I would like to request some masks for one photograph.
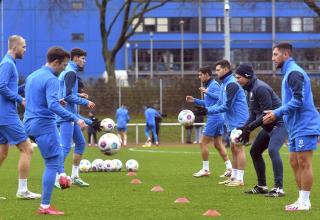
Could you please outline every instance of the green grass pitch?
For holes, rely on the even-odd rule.
[[[283,147],[281,153],[284,164],[284,188],[287,196],[280,198],[268,198],[258,195],[251,196],[243,194],[243,190],[256,185],[256,178],[251,159],[248,153],[249,147],[247,147],[247,165],[245,173],[245,186],[233,188],[223,186],[216,184],[222,179],[218,177],[224,170],[224,163],[215,150],[211,148],[210,162],[211,176],[204,178],[193,178],[192,173],[200,170],[201,162],[198,145],[182,145],[178,146],[168,145],[159,147],[144,148],[136,147],[123,149],[117,154],[111,157],[103,155],[95,148],[87,148],[84,157],[91,161],[96,158],[107,159],[119,158],[124,164],[127,159],[136,159],[140,166],[137,177],[127,177],[125,171],[108,173],[103,172],[95,173],[84,173],[80,176],[91,184],[89,188],[81,188],[74,186],[66,190],[60,190],[54,189],[52,203],[56,207],[66,213],[60,217],[48,216],[44,217],[35,214],[40,201],[22,201],[15,198],[17,186],[17,168],[18,152],[16,148],[11,148],[7,159],[0,170],[0,179],[1,185],[0,196],[6,196],[7,200],[0,200],[0,219],[102,219],[131,219],[135,220],[148,219],[152,220],[163,219],[181,220],[202,219],[211,219],[202,215],[207,209],[215,209],[221,213],[221,219],[320,219],[320,186],[319,181],[320,169],[319,152],[315,152],[313,163],[314,167],[314,184],[311,196],[312,208],[310,212],[290,213],[284,212],[284,206],[298,198],[292,171],[289,165],[287,148]],[[41,192],[41,179],[44,166],[39,151],[35,149],[32,161],[30,177],[28,181],[29,189],[35,192]],[[264,153],[267,169],[267,182],[272,188],[273,180],[269,156]],[[183,204],[177,204],[173,202],[179,197],[187,197],[191,203]],[[165,192],[151,192],[151,188],[156,185],[160,185],[164,188]],[[129,184],[133,178],[138,178],[143,182],[139,185]],[[71,168],[71,156],[66,162],[66,168],[69,175]]]

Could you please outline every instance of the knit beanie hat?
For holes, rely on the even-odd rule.
[[[240,64],[236,70],[237,71],[235,71],[237,75],[239,75],[248,79],[251,79],[253,77],[254,73],[252,66],[249,64]]]

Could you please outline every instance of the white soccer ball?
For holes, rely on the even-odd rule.
[[[90,161],[86,159],[82,159],[80,162],[79,167],[80,172],[89,172],[91,168],[91,163]]]
[[[105,162],[101,159],[95,159],[92,163],[91,167],[92,171],[96,172],[103,171],[103,162]]]
[[[127,170],[127,171],[132,172],[136,172],[138,170],[139,166],[138,162],[136,160],[132,159],[131,159],[127,161],[125,165]]]
[[[239,143],[239,139],[238,139],[241,134],[242,134],[242,130],[240,130],[236,128],[235,128],[231,131],[230,135],[230,139],[232,143]]]
[[[110,172],[115,170],[115,166],[112,160],[105,160],[103,163],[103,170],[107,172]]]
[[[115,123],[112,119],[108,118],[106,118],[102,120],[100,124],[100,127],[101,125],[103,131],[107,132],[111,132],[114,128],[115,127]]]
[[[99,140],[98,145],[99,148],[102,152],[103,153],[107,155],[112,155],[117,153],[121,148],[121,142],[118,136],[112,133],[107,133],[103,135],[102,135]]]
[[[192,125],[194,121],[195,117],[194,113],[190,110],[183,110],[179,113],[178,118],[178,120],[180,124],[184,126],[188,125]]]
[[[118,159],[113,159],[112,161],[115,167],[115,169],[113,170],[117,171],[121,171],[121,170],[123,166],[122,162]]]

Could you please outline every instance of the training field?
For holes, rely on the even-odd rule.
[[[59,217],[46,216],[47,219],[128,219],[140,220],[145,219],[155,220],[160,219],[184,220],[205,219],[211,219],[202,215],[207,209],[215,209],[221,213],[221,219],[319,219],[320,213],[320,166],[319,153],[315,152],[314,161],[315,180],[311,198],[312,210],[308,212],[288,213],[284,211],[285,204],[292,202],[298,197],[293,176],[288,161],[287,150],[284,146],[281,152],[284,162],[284,188],[287,196],[280,198],[268,198],[258,195],[247,195],[243,193],[244,189],[254,186],[256,179],[247,147],[247,156],[248,160],[245,175],[245,186],[233,188],[223,186],[216,183],[222,179],[218,177],[224,170],[224,164],[214,149],[211,149],[210,163],[211,173],[210,177],[196,179],[192,177],[192,173],[199,170],[201,163],[198,145],[191,145],[170,146],[164,146],[147,148],[137,147],[122,149],[118,154],[111,157],[103,155],[95,148],[87,148],[84,158],[91,160],[98,158],[104,159],[117,158],[124,162],[132,158],[139,162],[140,167],[136,177],[126,176],[126,171],[108,173],[104,172],[81,174],[83,178],[91,184],[89,188],[81,188],[74,186],[66,190],[55,189],[53,195],[53,205],[65,212],[65,216]],[[44,219],[44,216],[37,216],[36,211],[39,205],[39,201],[22,201],[15,198],[17,186],[17,168],[18,150],[11,148],[8,158],[0,170],[1,185],[0,196],[6,196],[8,200],[0,200],[0,219]],[[40,192],[42,171],[44,166],[38,150],[35,148],[29,182],[29,189],[35,192]],[[272,187],[273,182],[269,156],[265,154],[267,169],[268,183]],[[191,203],[179,204],[173,203],[179,197],[187,197]],[[165,192],[151,192],[151,188],[156,185],[161,185]],[[133,178],[138,178],[143,182],[138,185],[129,184]],[[71,167],[70,156],[66,167],[69,175]]]

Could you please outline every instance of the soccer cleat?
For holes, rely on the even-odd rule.
[[[54,187],[58,189],[61,189],[61,187],[59,183],[59,182],[56,181],[54,184]]]
[[[210,171],[202,169],[196,173],[193,174],[194,177],[206,177],[210,175]]]
[[[261,187],[263,186],[259,186],[257,185],[255,186],[251,189],[244,192],[244,193],[249,194],[268,194],[268,188],[265,186]]]
[[[39,199],[41,198],[41,194],[34,193],[28,190],[24,192],[17,192],[16,197],[19,199],[31,200],[35,199]]]
[[[65,189],[70,188],[71,184],[72,184],[71,180],[69,176],[60,176],[59,179],[59,184],[61,189]]]
[[[51,206],[49,208],[45,208],[39,207],[38,211],[37,212],[38,214],[47,215],[64,215],[64,212],[57,210]]]
[[[264,196],[269,197],[281,197],[285,196],[285,193],[283,189],[280,189],[279,187],[277,188],[273,188]]]
[[[310,202],[304,203],[306,202],[296,201],[295,203],[288,205],[285,206],[285,210],[290,212],[297,211],[307,211],[311,209],[311,204]]]
[[[223,181],[217,183],[220,185],[224,185],[229,183],[235,179],[232,179],[231,177]]]
[[[230,182],[225,184],[225,186],[231,187],[244,186],[244,182],[240,180],[234,180],[230,181]]]
[[[78,177],[74,177],[76,178],[72,178],[72,183],[75,185],[77,185],[81,187],[88,187],[89,185],[89,184],[85,182],[81,179]]]
[[[232,171],[232,169],[226,169],[226,170],[222,175],[218,176],[222,178],[227,177],[231,177]]]

